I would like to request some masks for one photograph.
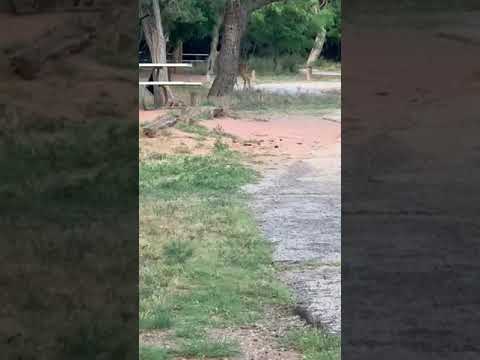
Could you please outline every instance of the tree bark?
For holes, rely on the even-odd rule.
[[[175,45],[175,47],[173,51],[173,62],[176,63],[182,63],[183,59],[183,42],[182,40],[178,40]],[[171,68],[171,73],[176,73],[176,69],[175,68]]]
[[[246,30],[249,16],[252,12],[264,6],[277,1],[278,0],[228,0],[225,7],[223,24],[224,26],[224,31],[221,43],[221,47],[217,64],[217,75],[209,92],[208,97],[219,97],[227,95],[233,91],[236,80],[238,74],[241,45],[241,41]]]
[[[212,38],[210,46],[210,51],[207,66],[207,80],[210,81],[210,79],[214,77],[216,68],[216,64],[218,56],[218,49],[220,30],[222,23],[222,18],[219,14],[214,27],[212,31]]]
[[[233,91],[238,72],[241,45],[241,41],[246,29],[249,12],[245,5],[238,0],[229,0],[226,5],[224,17],[224,33],[221,42],[221,47],[218,59],[218,73],[207,96],[211,97],[219,97],[230,93]]]
[[[309,65],[313,65],[314,62],[317,61],[323,49],[325,43],[326,37],[326,31],[325,27],[321,27],[323,28],[317,33],[315,41],[308,58],[307,61],[307,66]]]
[[[146,123],[141,126],[143,134],[148,137],[155,137],[160,130],[174,126],[178,122],[178,118],[174,116],[170,115],[165,115],[156,118],[152,121]]]
[[[146,16],[143,20],[143,29],[146,41],[149,48],[153,64],[154,63],[166,63],[167,61],[166,39],[164,34],[159,4],[158,1],[152,1],[150,6],[142,2],[140,8],[141,12],[140,17]],[[168,87],[164,87],[154,86],[154,103],[156,107],[165,106],[168,102],[173,100],[173,95]],[[155,69],[153,73],[153,81],[168,81],[168,71],[164,67],[163,69]]]
[[[324,46],[326,38],[326,31],[325,27],[321,27],[323,28],[317,34],[315,41],[308,58],[307,61],[306,65],[307,69],[306,76],[307,74],[307,79],[309,82],[312,78],[312,69],[314,64],[319,58]]]

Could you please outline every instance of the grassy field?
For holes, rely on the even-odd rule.
[[[158,360],[180,358],[230,358],[241,350],[235,340],[211,338],[211,330],[251,325],[263,318],[266,307],[277,305],[292,305],[292,299],[288,290],[275,280],[276,267],[272,263],[271,245],[263,238],[247,206],[247,198],[241,189],[243,185],[257,181],[259,175],[247,166],[240,154],[231,151],[222,141],[222,135],[194,123],[179,123],[178,129],[194,134],[203,140],[216,137],[215,150],[209,155],[198,156],[186,153],[173,155],[153,154],[140,162],[140,324],[141,332],[160,336],[165,347],[142,345],[140,355],[141,360]],[[221,106],[229,112],[242,116],[268,113],[289,112],[297,114],[320,114],[340,107],[340,94],[296,96],[237,91],[233,95],[213,103],[206,99],[206,89],[200,89],[201,106]],[[329,336],[319,330],[309,328],[291,332],[285,339],[279,339],[280,344],[303,354],[305,360],[340,359],[340,341],[338,337]],[[178,90],[176,94],[179,99],[188,99],[188,90]]]
[[[339,336],[332,336],[319,329],[308,328],[310,329],[294,330],[284,340],[286,345],[298,350],[298,351],[303,354],[303,360],[340,360],[341,341]]]
[[[209,156],[182,155],[168,156],[152,156],[140,164],[140,331],[160,331],[172,346],[168,348],[141,346],[140,359],[145,360],[171,359],[176,357],[197,358],[223,358],[233,356],[239,352],[239,345],[235,341],[214,339],[208,336],[209,330],[249,325],[262,318],[265,306],[277,304],[290,304],[292,300],[288,290],[275,280],[270,245],[262,238],[248,209],[241,188],[245,184],[255,181],[258,175],[252,170],[244,166],[239,155],[231,151],[217,139],[215,151]],[[315,330],[293,333],[284,342],[290,347],[302,352],[308,360],[339,359],[339,344],[337,338],[330,338]]]
[[[143,348],[141,359],[162,359],[171,356],[224,357],[238,352],[238,344],[209,339],[207,335],[208,329],[251,324],[261,316],[263,307],[269,304],[288,303],[290,299],[288,292],[274,280],[274,269],[271,264],[270,249],[267,243],[263,241],[246,206],[239,187],[254,180],[257,174],[242,165],[239,157],[224,147],[218,146],[212,155],[202,157],[185,155],[151,159],[140,164],[140,194],[141,198],[140,215],[140,327],[144,330],[167,330],[176,345],[174,350]]]

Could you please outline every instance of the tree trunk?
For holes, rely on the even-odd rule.
[[[307,61],[306,65],[307,69],[306,68],[307,80],[311,81],[312,76],[312,68],[314,64],[319,58],[324,46],[326,38],[326,31],[325,27],[322,27],[322,28],[317,34],[315,41],[308,58]]]
[[[210,81],[210,79],[214,77],[216,68],[216,64],[218,56],[218,45],[219,41],[220,29],[222,24],[222,20],[221,15],[219,15],[212,31],[212,40],[210,46],[210,52],[207,65],[207,80]]]
[[[175,47],[173,51],[173,62],[176,63],[182,63],[183,59],[183,42],[182,40],[178,40],[175,45]],[[176,69],[172,67],[171,72],[172,74],[176,73]]]
[[[224,33],[221,42],[221,48],[218,59],[218,73],[207,96],[212,97],[219,97],[231,93],[233,90],[238,73],[241,45],[241,41],[246,29],[247,22],[249,13],[247,8],[238,0],[229,0],[226,5],[224,17]]]
[[[241,40],[246,30],[250,13],[278,0],[227,0],[225,7],[223,24],[224,26],[224,31],[221,43],[221,47],[217,62],[217,75],[209,92],[208,97],[219,97],[224,96],[232,92],[238,75],[241,46]]]
[[[166,63],[167,59],[166,40],[164,35],[160,9],[158,1],[153,1],[151,6],[142,3],[141,8],[141,16],[150,15],[143,19],[143,28],[146,42],[149,48],[153,64],[154,63]],[[173,99],[173,95],[168,87],[164,87],[154,86],[154,103],[156,107],[164,106]],[[153,81],[168,81],[168,70],[164,68],[162,69],[156,69],[153,73]]]

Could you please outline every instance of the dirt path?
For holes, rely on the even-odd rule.
[[[204,122],[210,128],[221,126],[224,131],[244,139],[263,139],[263,142],[249,150],[257,155],[265,152],[265,148],[270,146],[268,153],[271,157],[264,170],[264,176],[261,182],[246,188],[252,197],[252,208],[267,239],[275,244],[274,260],[283,268],[280,278],[293,289],[297,298],[297,310],[308,322],[325,327],[332,333],[340,334],[340,157],[340,124],[330,119],[320,119],[297,115],[274,119],[265,122],[226,119]],[[332,114],[332,118],[338,119],[338,114]]]

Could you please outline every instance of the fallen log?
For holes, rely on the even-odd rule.
[[[19,50],[10,57],[10,64],[14,72],[25,80],[33,80],[40,71],[43,65],[49,60],[57,58],[61,56],[79,52],[88,46],[93,37],[93,33],[87,32],[81,28],[66,24],[60,28],[51,30],[46,34],[36,40],[30,47]]]
[[[174,116],[170,115],[161,116],[149,122],[144,123],[141,127],[142,127],[142,131],[145,136],[150,137],[155,137],[160,130],[170,127],[174,126],[178,121],[178,116]]]

